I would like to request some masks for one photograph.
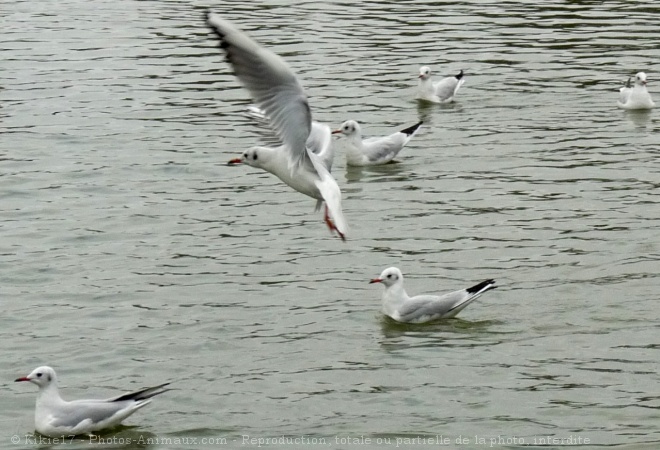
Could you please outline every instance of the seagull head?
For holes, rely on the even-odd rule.
[[[640,72],[636,74],[635,79],[636,84],[645,86],[647,83],[646,75],[644,72]]]
[[[56,384],[56,375],[55,370],[48,366],[42,366],[35,369],[27,376],[18,378],[15,380],[16,382],[27,381],[34,383],[42,389],[52,384]]]
[[[232,159],[226,164],[233,165],[245,163],[251,166],[255,166],[259,167],[259,153],[257,148],[250,148],[244,152],[240,157]]]
[[[403,277],[402,273],[397,267],[391,267],[386,269],[381,273],[379,277],[374,279],[370,280],[370,283],[381,283],[387,287],[403,283]]]
[[[424,66],[420,68],[418,78],[422,79],[423,80],[429,79],[431,75],[431,70],[428,66]]]
[[[356,121],[352,120],[348,120],[343,123],[339,129],[333,131],[332,134],[338,134],[340,133],[346,136],[351,136],[355,134],[360,134],[360,126]]]

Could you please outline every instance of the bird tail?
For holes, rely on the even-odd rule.
[[[139,401],[148,399],[172,389],[162,389],[171,383],[165,383],[157,386],[150,387],[137,391],[121,395],[121,396],[112,399],[109,401],[116,402],[130,400]]]
[[[496,288],[495,284],[495,280],[489,279],[478,284],[466,289],[467,292],[473,296],[479,295],[489,290]]]
[[[420,127],[423,123],[423,121],[421,121],[416,124],[400,131],[402,133],[408,136],[412,136]]]

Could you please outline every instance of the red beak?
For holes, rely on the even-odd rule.
[[[418,77],[418,78],[422,78],[423,76],[421,73]]]
[[[335,134],[342,133],[342,131],[343,130],[340,129],[332,131],[332,134]]]
[[[383,280],[379,278],[376,278],[371,280],[370,279],[369,284],[378,283],[382,282]]]
[[[227,164],[227,165],[231,165],[240,164],[242,163],[242,159],[240,158],[233,158],[235,159],[231,159]]]
[[[26,377],[20,377],[15,380],[15,382],[30,381],[30,379]]]

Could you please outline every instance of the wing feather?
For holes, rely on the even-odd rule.
[[[59,408],[57,417],[54,417],[50,425],[56,427],[66,427],[75,428],[85,421],[89,421],[90,424],[96,424],[105,421],[127,407],[125,403],[115,403],[102,400],[79,400],[66,403]]]
[[[406,144],[410,138],[402,133],[398,132],[388,136],[380,138],[370,139],[363,141],[363,151],[369,162],[385,162],[393,159],[402,149]]]
[[[305,144],[310,133],[312,118],[310,108],[302,87],[294,74],[279,56],[260,46],[250,37],[227,21],[210,12],[207,16],[207,23],[220,39],[220,48],[226,52],[227,59],[239,80],[250,93],[254,101],[265,113],[275,131],[289,153],[289,167],[292,170],[305,162],[306,157]]]

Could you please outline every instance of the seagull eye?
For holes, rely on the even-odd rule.
[[[42,375],[42,373],[37,373],[38,374],[36,374],[38,378],[39,376],[39,379]]]
[[[392,278],[392,276],[393,275],[389,274],[387,276],[388,280],[390,278]]]
[[[257,160],[258,158],[258,157],[257,153],[254,153],[253,158],[253,160]]]

